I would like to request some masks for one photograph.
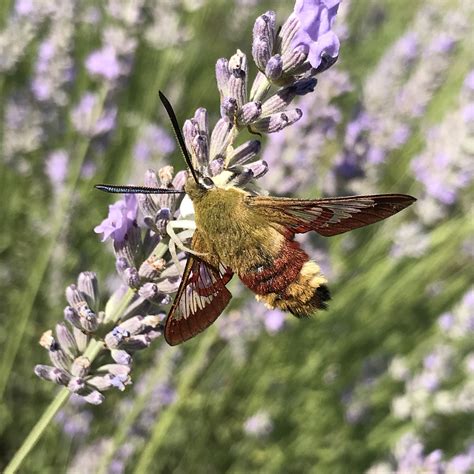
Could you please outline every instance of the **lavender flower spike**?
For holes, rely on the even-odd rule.
[[[338,10],[340,0],[297,0],[294,9],[294,14],[299,22],[299,26],[292,36],[291,45],[293,49],[303,45],[308,51],[308,61],[313,68],[317,69],[320,65],[326,55],[335,58],[338,56],[340,43],[338,38],[331,28]]]
[[[138,206],[136,196],[132,194],[126,194],[124,200],[121,200],[109,206],[109,214],[107,218],[102,221],[102,223],[95,227],[94,232],[103,234],[102,241],[104,241],[110,237],[115,241],[119,241],[120,242],[124,240],[128,232],[134,224],[137,214]]]

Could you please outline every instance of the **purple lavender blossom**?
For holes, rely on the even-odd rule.
[[[110,46],[106,46],[90,54],[86,60],[86,68],[90,74],[100,76],[107,80],[112,81],[118,78],[122,72],[122,68],[116,53],[115,49]]]
[[[33,81],[32,86],[32,90],[36,98],[41,101],[48,100],[52,94],[51,83],[44,80],[42,76],[46,74],[50,63],[56,53],[56,49],[54,44],[49,40],[45,40],[40,46],[38,52],[38,57],[36,67],[36,76]]]
[[[450,459],[446,464],[446,473],[461,474],[466,474],[471,473],[474,468],[474,446],[471,445],[470,449],[465,453],[457,455]]]
[[[168,154],[174,151],[175,147],[175,141],[164,129],[154,124],[149,124],[143,131],[139,139],[135,145],[133,154],[136,159],[142,161],[147,161],[153,158],[155,154]]]
[[[45,172],[54,187],[60,187],[64,182],[66,178],[68,169],[69,159],[68,153],[64,150],[56,150],[49,154],[45,164]]]
[[[95,94],[87,92],[83,96],[77,106],[71,111],[71,120],[76,130],[80,133],[93,136],[103,134],[113,129],[115,125],[115,121],[117,112],[116,108],[110,108],[106,110],[96,119],[96,110],[99,106],[98,102],[98,98]]]
[[[266,330],[271,334],[278,332],[284,327],[285,323],[285,314],[278,310],[269,310],[264,315],[264,325]]]
[[[474,123],[474,102],[471,102],[463,108],[462,113],[463,119],[466,124],[470,124]]]
[[[104,241],[110,237],[113,241],[120,242],[124,241],[128,231],[135,225],[138,209],[137,197],[133,194],[126,194],[124,200],[120,200],[109,206],[109,213],[107,218],[102,221],[99,225],[94,228],[94,231],[99,234],[102,233],[102,241]]]
[[[452,314],[453,313],[444,313],[444,314],[440,316],[438,320],[438,324],[441,330],[443,331],[447,331],[452,328],[452,327],[454,323],[454,318]]]
[[[262,438],[269,435],[273,429],[273,424],[271,419],[268,413],[263,411],[259,411],[254,415],[247,419],[244,424],[244,432],[248,435],[258,438]]]
[[[340,43],[338,38],[331,28],[338,10],[340,0],[297,0],[294,9],[294,13],[300,22],[300,28],[296,34],[292,42],[292,48],[303,46],[308,49],[308,60],[313,68],[317,68],[321,63],[323,55],[328,55],[334,58],[338,56]]]
[[[81,171],[81,177],[85,179],[90,179],[95,175],[97,168],[96,164],[91,161],[86,161],[83,165]]]
[[[474,92],[474,70],[473,70],[469,72],[464,81],[464,87],[469,90],[473,92]]]

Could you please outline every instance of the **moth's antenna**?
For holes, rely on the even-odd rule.
[[[99,184],[94,186],[97,189],[106,192],[111,193],[134,194],[183,194],[186,192],[178,190],[165,188],[157,188],[141,186],[129,186],[117,185]]]
[[[185,141],[181,131],[175,114],[171,104],[164,94],[159,90],[159,95],[160,99],[164,106],[168,114],[170,120],[177,140],[184,158],[196,183],[199,183],[197,175],[193,167],[191,158],[188,151],[186,147]]]

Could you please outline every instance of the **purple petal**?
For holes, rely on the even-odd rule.
[[[105,46],[105,47],[90,54],[86,60],[86,67],[90,74],[101,76],[108,80],[113,80],[119,77],[122,71],[122,69],[116,53],[115,49],[110,46]]]
[[[322,60],[322,56],[326,54],[334,58],[338,56],[340,43],[338,37],[331,30],[338,8],[340,2],[337,0],[297,0],[295,5],[294,12],[300,23],[300,29],[296,34],[292,42],[293,48],[303,45],[309,48],[308,59],[313,68],[317,68],[320,64]]]
[[[109,206],[109,214],[99,225],[94,228],[94,232],[103,234],[102,241],[106,241],[109,237],[118,242],[122,242],[125,238],[128,232],[135,223],[136,217],[137,217],[138,205],[136,196],[132,194],[127,194],[124,200],[117,201],[116,203]]]

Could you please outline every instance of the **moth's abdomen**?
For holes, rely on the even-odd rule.
[[[325,309],[327,306],[326,302],[330,299],[329,291],[326,286],[327,280],[321,273],[318,265],[309,259],[308,255],[301,249],[298,243],[290,239],[285,239],[279,254],[270,264],[256,265],[252,271],[240,275],[242,282],[257,295],[257,299],[263,302],[271,309],[278,308],[284,311],[288,311],[298,317],[302,317],[310,315],[319,309]]]

